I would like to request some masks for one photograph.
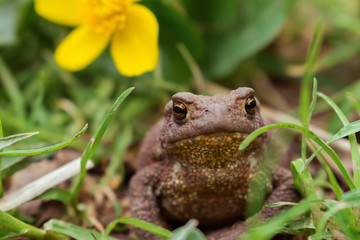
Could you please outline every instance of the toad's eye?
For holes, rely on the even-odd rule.
[[[174,101],[173,104],[173,112],[174,116],[178,119],[183,119],[185,118],[187,113],[187,109],[185,104],[179,101]]]
[[[251,96],[252,97],[248,97],[246,100],[245,105],[245,109],[248,114],[252,114],[255,113],[256,104],[256,100],[255,97]]]

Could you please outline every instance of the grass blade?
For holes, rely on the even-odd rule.
[[[337,199],[340,199],[343,193],[343,192],[332,170],[328,162],[326,162],[325,158],[321,152],[317,150],[315,144],[311,142],[310,145],[311,149],[316,153],[317,158],[325,170],[327,174],[329,181],[332,187],[333,192],[334,192]],[[300,172],[301,172],[307,169],[306,166],[307,166],[306,163],[301,167]],[[316,148],[316,152],[315,150]]]
[[[71,144],[81,137],[85,132],[87,130],[88,124],[86,124],[80,132],[79,132],[74,136],[68,140],[57,144],[45,147],[39,149],[21,150],[14,150],[10,151],[0,152],[0,156],[8,156],[6,157],[13,156],[29,156],[42,154],[58,150],[67,146]]]
[[[123,129],[123,131],[115,143],[114,149],[114,153],[111,157],[110,162],[106,170],[106,173],[102,181],[106,181],[106,184],[111,186],[112,187],[113,187],[111,183],[114,178],[119,177],[120,183],[124,180],[125,175],[125,171],[123,158],[126,150],[127,150],[130,145],[132,141],[132,129],[130,125],[125,125]]]
[[[97,149],[104,134],[110,122],[111,121],[120,105],[132,91],[133,91],[134,87],[131,87],[124,91],[117,99],[110,110],[107,114],[99,127],[94,135],[91,139],[86,148],[82,156],[81,163],[81,168],[78,180],[74,183],[73,188],[73,193],[72,197],[73,205],[76,206],[77,202],[77,197],[79,193],[86,174],[86,169],[85,167],[87,162],[94,154]]]
[[[348,92],[346,95],[347,98],[356,112],[357,112],[358,115],[360,115],[360,102],[354,93]]]
[[[1,150],[18,142],[26,139],[35,135],[39,134],[39,132],[31,132],[29,133],[25,133],[13,135],[5,137],[1,137],[0,135],[0,150]]]
[[[307,124],[308,116],[308,111],[310,100],[311,79],[314,73],[315,68],[315,64],[320,51],[321,41],[322,43],[323,29],[323,21],[319,20],[316,26],[312,37],[312,41],[310,47],[305,64],[305,70],[304,75],[301,82],[300,97],[300,112],[301,120],[303,124]]]
[[[328,145],[342,138],[350,135],[360,131],[360,120],[350,123],[349,125],[345,126],[342,128],[325,143],[328,144]],[[304,170],[304,169],[311,161],[311,160],[324,148],[320,147],[308,158],[303,167],[302,170]]]
[[[13,233],[17,234],[22,235],[31,239],[44,239],[44,231],[42,230],[27,224],[0,210],[0,229],[4,231],[5,232]]]
[[[198,229],[195,227],[198,225],[198,221],[193,219],[191,219],[183,226],[178,228],[173,231],[171,236],[167,239],[170,240],[206,240],[206,238],[204,234]]]
[[[102,235],[98,232],[94,230],[86,229],[70,223],[58,220],[53,219],[44,224],[46,232],[51,231],[52,231],[66,235],[78,240],[93,240],[100,239]],[[115,240],[114,238],[110,237],[106,237],[105,240]]]
[[[311,117],[316,105],[317,99],[317,80],[315,77],[313,80],[312,100],[310,104],[308,112],[308,116],[306,117],[308,117],[307,122],[309,125]]]
[[[25,229],[17,233],[9,231],[4,231],[0,229],[0,238],[1,240],[14,239],[22,239],[18,237],[20,237],[24,236],[27,232],[28,234],[28,229]]]
[[[303,126],[307,129],[309,128],[310,114],[309,109],[311,85],[311,80],[315,70],[315,64],[317,60],[320,50],[322,40],[323,32],[323,22],[319,20],[314,31],[310,47],[305,64],[305,70],[304,75],[301,82],[300,91],[300,106],[299,108],[300,112],[300,116]],[[301,156],[305,161],[306,157],[306,141],[307,137],[306,133],[303,133],[302,138]],[[316,86],[316,81],[314,81],[314,86]],[[315,89],[313,92],[317,90]],[[317,101],[313,99],[315,101]]]
[[[316,199],[316,194],[314,186],[312,177],[309,171],[306,168],[304,171],[300,171],[300,170],[304,163],[302,159],[300,158],[291,162],[291,171],[294,179],[294,183],[296,183],[297,190],[300,190],[301,193],[303,188],[307,196],[314,196],[314,194]],[[301,182],[307,184],[300,184]]]
[[[351,153],[353,164],[353,168],[354,182],[357,187],[360,187],[360,158],[357,141],[355,134],[354,133],[348,135],[350,143],[351,149]],[[331,106],[345,127],[349,125],[350,124],[348,120],[341,110],[340,109],[335,103],[334,101],[324,94],[319,92],[318,91],[318,96],[320,97]],[[360,131],[360,127],[358,130]]]
[[[176,46],[178,50],[182,56],[184,60],[190,69],[193,75],[195,88],[201,92],[206,92],[206,90],[208,85],[205,80],[203,75],[199,67],[189,51],[183,43],[178,43]]]
[[[170,237],[171,236],[171,232],[170,231],[166,229],[151,223],[141,220],[129,217],[122,217],[124,218],[120,218],[113,221],[107,226],[103,235],[105,237],[109,235],[111,231],[116,225],[116,224],[121,223],[130,225],[143,229],[152,233],[158,236],[166,239]],[[103,239],[104,238],[100,239],[103,240]]]
[[[355,121],[346,126],[345,126],[342,128],[327,141],[329,143],[335,142],[335,141],[347,136],[355,133],[360,131],[360,120],[356,121]]]
[[[69,203],[71,199],[71,193],[67,190],[59,188],[53,188],[49,189],[34,199],[54,200],[60,201],[61,202],[65,204]]]
[[[15,110],[16,116],[21,119],[25,119],[25,102],[23,96],[20,91],[15,79],[14,78],[10,72],[10,71],[2,57],[0,55],[0,80],[2,80],[3,85],[6,90],[5,92],[7,93],[13,108]]]
[[[291,162],[291,171],[294,179],[294,183],[302,183],[302,188],[303,188],[305,192],[305,196],[310,200],[316,200],[318,199],[314,185],[312,176],[311,175],[308,169],[305,169],[302,173],[300,170],[304,163],[304,160],[301,158]],[[315,205],[311,208],[311,212],[313,216],[314,225],[317,226],[319,222],[321,217],[321,213],[320,206],[316,205]]]

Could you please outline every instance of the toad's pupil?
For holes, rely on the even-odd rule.
[[[176,106],[175,105],[174,110],[176,113],[180,113],[185,112],[183,111],[185,110],[180,107]]]
[[[252,108],[256,107],[256,101],[253,99],[249,101],[251,102],[248,103],[248,108]]]
[[[253,114],[255,111],[256,105],[256,101],[254,97],[250,97],[246,100],[245,107],[245,108],[248,114]]]

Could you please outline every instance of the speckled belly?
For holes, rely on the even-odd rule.
[[[246,195],[250,177],[249,172],[245,171],[235,171],[225,175],[223,171],[214,169],[210,175],[208,171],[204,175],[200,169],[195,173],[182,173],[174,174],[174,176],[163,183],[158,190],[158,194],[163,213],[168,218],[184,222],[191,218],[199,220],[201,224],[206,226],[221,225],[238,220],[243,219],[246,206]]]
[[[234,198],[230,195],[213,196],[215,195],[208,196],[205,195],[201,196],[196,196],[196,198],[185,200],[185,196],[178,196],[174,198],[171,196],[164,196],[161,200],[164,214],[167,218],[182,222],[185,222],[192,218],[199,220],[200,224],[204,226],[211,226],[222,225],[242,219],[245,211],[245,204],[246,202],[244,198]]]

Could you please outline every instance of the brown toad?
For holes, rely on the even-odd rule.
[[[199,220],[201,226],[209,226],[218,230],[209,234],[207,238],[226,240],[233,239],[246,230],[244,219],[249,182],[253,177],[266,140],[265,134],[259,136],[244,150],[238,151],[239,145],[247,135],[264,124],[259,112],[259,107],[254,96],[254,90],[250,88],[239,88],[226,95],[205,96],[184,92],[175,94],[165,108],[165,117],[155,125],[147,135],[140,150],[138,161],[139,166],[136,175],[131,179],[130,188],[132,217],[158,224],[163,220],[172,223],[183,223],[192,218]],[[279,168],[274,174],[273,180],[267,182],[268,196],[265,204],[281,201],[291,201],[297,198],[289,171]],[[159,239],[155,235],[140,229],[135,229],[137,236],[141,239]],[[261,212],[264,219],[278,213],[277,209],[264,207]]]

